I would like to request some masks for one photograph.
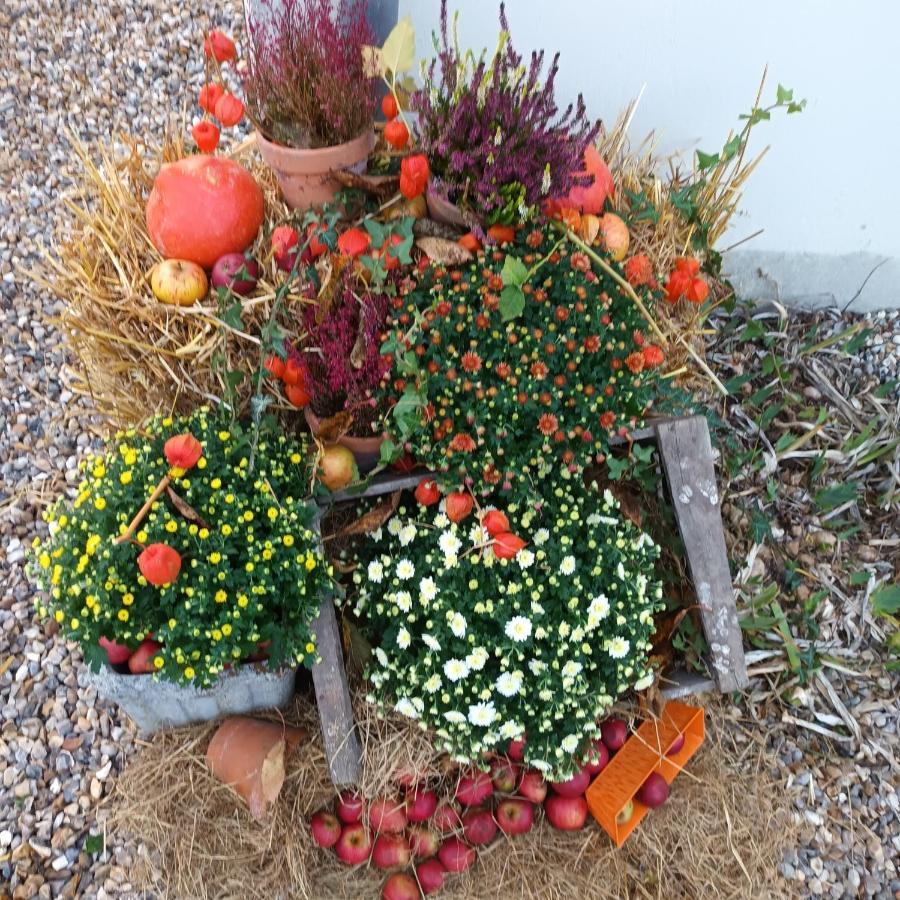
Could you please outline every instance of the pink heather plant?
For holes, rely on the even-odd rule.
[[[363,66],[362,46],[374,44],[374,35],[367,21],[365,0],[286,0],[272,5],[266,0],[250,29],[247,74],[245,78],[245,91],[249,115],[267,137],[279,143],[298,148],[315,148],[336,145],[356,138],[373,120],[377,94],[376,81],[366,76]]]
[[[435,176],[434,189],[489,224],[513,224],[534,217],[546,199],[567,195],[583,166],[584,152],[598,134],[599,124],[589,121],[581,95],[561,113],[555,99],[555,81],[558,71],[558,53],[543,78],[544,53],[533,53],[527,65],[511,45],[504,3],[500,7],[501,40],[494,58],[476,58],[462,52],[450,31],[446,0],[442,0],[440,34],[434,36],[436,56],[424,73],[424,88],[413,96],[413,107],[419,115],[420,140]]]

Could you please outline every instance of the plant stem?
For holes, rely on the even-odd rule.
[[[160,481],[150,496],[133,519],[124,533],[116,538],[112,543],[119,544],[131,541],[133,535],[153,505],[165,491],[168,487],[171,481],[171,474],[167,474]]]

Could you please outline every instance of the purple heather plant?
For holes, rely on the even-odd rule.
[[[276,3],[265,0],[249,30],[248,68],[244,85],[249,116],[268,138],[292,147],[309,148],[332,146],[354,139],[372,122],[377,98],[377,82],[365,74],[362,48],[375,42],[374,33],[366,20],[366,0],[280,0]]]
[[[412,106],[419,115],[420,141],[435,177],[434,189],[490,224],[512,224],[533,218],[547,198],[564,196],[580,179],[585,151],[599,132],[599,123],[588,119],[582,95],[561,113],[554,98],[559,55],[555,55],[544,80],[544,52],[532,53],[528,66],[512,47],[504,3],[499,14],[501,33],[498,48],[491,60],[462,53],[448,23],[447,0],[441,2],[440,34],[433,35],[436,57],[423,71],[424,87],[412,97]]]
[[[390,369],[390,362],[380,352],[390,301],[386,293],[358,292],[358,278],[348,269],[329,309],[325,311],[316,303],[303,305],[302,323],[306,338],[299,351],[288,345],[288,354],[301,362],[310,399],[310,408],[319,418],[327,418],[345,410],[353,416],[352,435],[359,437],[372,437],[383,412],[372,396]]]

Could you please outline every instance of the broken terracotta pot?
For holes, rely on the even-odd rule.
[[[306,735],[302,730],[281,723],[266,721],[240,716],[226,718],[212,737],[206,755],[207,762],[213,775],[236,791],[246,802],[252,815],[259,820],[264,818],[270,805],[276,801],[285,779],[285,760]]]

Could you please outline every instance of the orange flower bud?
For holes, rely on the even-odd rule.
[[[493,544],[493,551],[495,556],[500,559],[511,559],[515,558],[519,551],[526,546],[526,542],[517,536],[509,532],[502,532],[494,537]]]
[[[231,127],[237,125],[243,117],[244,113],[244,106],[241,100],[229,92],[225,92],[216,102],[214,114],[224,127]]]
[[[173,583],[180,571],[182,561],[180,554],[168,545],[160,543],[156,543],[148,546],[142,551],[137,560],[141,573],[148,582],[156,586],[163,586]]]
[[[171,466],[186,470],[191,469],[201,457],[203,451],[202,444],[188,432],[168,439],[164,446],[164,455]]]
[[[236,59],[237,53],[236,45],[232,39],[219,30],[212,30],[204,41],[204,51],[207,56],[215,58],[220,63],[232,61]]]

